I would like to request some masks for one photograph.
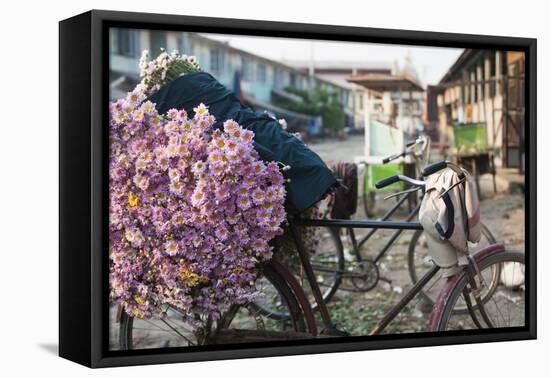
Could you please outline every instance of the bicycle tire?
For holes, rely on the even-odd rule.
[[[417,282],[420,276],[417,271],[416,247],[418,246],[420,237],[421,237],[424,231],[422,230],[417,230],[413,235],[409,244],[407,260],[408,269],[409,275],[413,284]],[[496,244],[496,239],[487,226],[482,223],[481,228],[482,237],[485,237],[489,245]],[[418,295],[428,306],[433,306],[434,301],[423,289]],[[490,289],[487,293],[489,297],[495,289],[498,282],[497,280],[499,272],[495,272],[494,278],[491,282]],[[467,308],[458,308],[454,310],[464,313],[468,311]]]
[[[282,276],[267,263],[262,270],[264,275],[278,292],[282,299],[282,301],[288,308],[288,319],[294,333],[305,338],[309,335],[306,324],[304,313],[300,305],[293,292]],[[134,317],[130,316],[124,311],[122,311],[119,328],[119,346],[121,350],[129,350],[134,349],[133,340]],[[230,329],[233,319],[229,323],[216,332],[221,336],[208,341],[209,344],[228,343],[221,341],[222,337],[227,337],[227,331],[232,331],[232,333],[240,337],[245,337],[248,330],[244,330],[236,328]],[[291,332],[281,331],[265,331],[266,338],[271,341],[279,334],[281,338],[290,337]],[[230,343],[250,342],[250,340],[234,340]],[[258,339],[261,330],[254,333],[255,339]]]
[[[328,303],[335,295],[342,281],[342,273],[345,268],[345,264],[343,247],[338,228],[329,228],[330,236],[333,243],[334,243],[335,249],[336,268],[337,272],[333,273],[333,281],[327,286],[323,292],[323,302]],[[261,314],[275,320],[283,320],[288,318],[288,312],[278,311],[271,308],[258,302],[254,302],[253,304]],[[318,304],[311,295],[309,299],[311,308],[314,312],[318,310]],[[296,275],[301,273],[296,271],[298,267],[287,267],[287,269],[294,270],[292,273]],[[315,266],[312,267],[315,273]]]
[[[438,331],[446,331],[451,317],[458,315],[454,308],[463,291],[467,283],[468,278],[465,272],[462,272],[449,280],[447,287],[443,289],[438,299],[428,326],[429,330]],[[501,266],[506,263],[525,264],[525,254],[521,252],[506,251],[502,245],[496,245],[481,251],[474,258],[481,272],[491,265],[497,265]],[[525,321],[525,308],[523,314],[523,321]],[[479,307],[473,309],[478,312]],[[484,306],[489,301],[485,301]],[[499,313],[504,318],[499,309]],[[493,296],[495,291],[493,289]]]

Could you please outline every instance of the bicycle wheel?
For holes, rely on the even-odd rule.
[[[468,277],[465,272],[453,280],[452,289],[443,293],[438,303],[446,303],[440,315],[436,314],[433,323],[433,329],[438,331],[489,328],[520,327],[525,325],[525,270],[524,253],[518,252],[502,251],[483,257],[477,262],[483,280],[489,280],[497,266],[500,273],[498,278],[496,287],[493,291],[492,295],[479,306],[471,298],[473,317],[468,311],[465,313],[456,311],[456,307],[466,307],[466,301],[463,292],[468,285]],[[491,327],[486,323],[481,310],[482,306],[490,323]]]
[[[178,310],[168,307],[163,318],[142,319],[131,317],[123,311],[120,321],[119,329],[119,346],[121,350],[191,346],[209,344],[219,344],[283,340],[294,338],[304,338],[308,336],[303,312],[294,294],[284,280],[269,264],[263,268],[263,275],[269,283],[269,293],[262,292],[265,286],[256,286],[263,295],[277,296],[273,300],[279,303],[280,308],[286,308],[287,318],[279,320],[270,319],[261,315],[252,304],[234,306],[213,326],[213,330],[210,335],[205,336],[198,332],[189,324],[185,322]]]
[[[335,228],[320,228],[318,232],[319,242],[317,249],[311,254],[310,258],[311,264],[313,269],[325,303],[329,302],[337,291],[342,280],[342,276],[345,266],[343,247],[339,233],[339,229]],[[255,301],[254,304],[259,312],[263,315],[276,320],[281,320],[288,319],[289,315],[287,308],[281,308],[280,303],[277,296],[267,295],[261,300]],[[285,262],[287,268],[296,276],[309,300],[312,310],[316,311],[318,307],[311,290],[309,282],[306,278],[299,259],[295,256]],[[264,279],[260,281],[260,284],[265,286],[264,290],[268,293],[273,291],[272,285]],[[290,251],[297,254],[297,251]]]
[[[417,230],[414,234],[409,244],[408,257],[408,269],[411,280],[414,285],[433,265],[429,255],[427,242],[423,234],[423,230]],[[434,282],[423,289],[419,294],[426,306],[431,309],[443,285],[443,280],[438,282]],[[496,243],[496,239],[488,228],[483,223],[481,226],[481,239],[477,244],[470,243],[470,251],[474,253],[488,246]],[[486,294],[490,296],[498,283],[498,276],[500,272],[495,270],[490,281]],[[466,306],[455,308],[455,311],[463,313],[467,312]]]

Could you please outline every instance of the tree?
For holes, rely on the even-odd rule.
[[[343,106],[338,99],[337,93],[329,91],[318,86],[308,90],[291,87],[284,89],[289,93],[294,94],[303,100],[299,102],[286,99],[279,99],[276,104],[289,110],[305,114],[316,116],[321,116],[323,121],[323,128],[335,131],[340,130],[344,128],[344,113]]]

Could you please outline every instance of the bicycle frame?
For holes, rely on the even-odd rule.
[[[400,154],[396,154],[387,158],[385,162],[389,162],[397,158],[409,155],[412,156],[415,162],[415,169],[416,177],[420,177],[421,175],[419,164],[425,157],[429,162],[431,143],[430,137],[424,137],[423,142],[417,142],[421,139],[417,139],[416,143],[412,145]],[[362,239],[358,242],[357,242],[353,228],[348,228],[353,247],[353,251],[358,261],[360,262],[364,260],[360,253],[360,249],[376,232],[380,228],[374,228]],[[401,206],[406,201],[417,195],[416,190],[403,195],[382,217],[380,221],[387,221]],[[386,253],[391,247],[395,241],[400,235],[404,229],[396,229],[396,230],[383,247],[372,260],[376,264]],[[418,213],[420,208],[420,201],[411,212],[410,211],[405,220],[407,222],[411,221]],[[424,143],[420,154],[412,153],[414,146],[419,143]]]
[[[332,321],[315,276],[309,257],[299,233],[297,229],[298,226],[307,227],[352,228],[389,229],[395,229],[397,233],[406,230],[423,230],[422,225],[418,222],[403,221],[365,220],[331,219],[311,219],[291,218],[289,220],[290,228],[298,250],[299,257],[319,310],[325,328],[324,333],[329,334],[337,331]],[[381,332],[399,313],[426,285],[437,272],[440,268],[434,265],[405,295],[384,317],[374,328],[369,334],[375,334]]]
[[[358,261],[364,260],[360,253],[360,249],[376,232],[380,228],[372,228],[370,232],[357,243],[353,229],[354,228],[348,228],[352,242],[354,254],[355,254]],[[391,247],[395,241],[405,229],[396,229],[396,230],[377,254],[372,261],[376,264],[386,253]],[[386,221],[400,208],[403,203],[414,195],[416,195],[416,192],[412,192],[402,196],[382,217],[379,221]],[[420,201],[411,212],[406,216],[405,222],[409,222],[418,214],[420,207]]]
[[[311,219],[291,218],[289,222],[291,231],[297,247],[299,256],[311,289],[320,312],[324,327],[323,334],[334,335],[342,335],[342,331],[337,330],[331,319],[328,309],[324,301],[311,264],[309,257],[299,233],[297,227],[301,226],[306,227],[368,228],[375,229],[394,229],[399,233],[405,230],[423,230],[422,226],[419,222],[401,221],[391,221],[377,220],[379,221],[336,219]],[[441,268],[434,264],[405,294],[384,316],[367,335],[375,335],[381,333],[387,326],[415,297],[431,280]],[[480,310],[483,319],[488,326],[492,327],[478,293],[478,288],[475,280],[477,265],[471,257],[464,271],[468,278],[476,304]],[[476,324],[480,323],[475,316],[469,297],[470,292],[465,291],[464,294],[469,312]],[[300,296],[304,297],[303,290],[300,286]],[[410,213],[417,213],[419,206]]]

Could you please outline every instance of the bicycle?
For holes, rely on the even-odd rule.
[[[422,135],[414,140],[407,142],[403,151],[394,154],[387,157],[382,160],[382,165],[386,165],[398,159],[403,158],[403,175],[412,176],[415,178],[419,178],[421,168],[427,165],[430,161],[431,145],[431,140],[429,136],[425,135]],[[376,201],[376,191],[369,191],[367,194],[365,189],[364,191],[362,200],[364,213],[369,218],[373,218],[375,215]],[[415,206],[417,201],[416,197],[410,196],[407,199],[410,212]],[[367,172],[365,172],[365,176],[364,185],[368,185]],[[365,170],[369,166],[365,164]],[[412,159],[412,163],[407,161]]]
[[[522,326],[525,318],[525,308],[524,287],[511,294],[505,291],[510,289],[502,284],[503,278],[510,274],[517,282],[516,276],[525,277],[524,253],[505,251],[503,244],[493,244],[470,256],[467,266],[451,278],[445,280],[437,297],[427,329],[429,331],[468,328],[464,319],[472,318],[472,327],[483,328],[482,320],[488,328],[494,328],[496,324],[506,323],[510,326]],[[420,224],[415,222],[312,219],[293,219],[294,236],[300,235],[296,230],[297,226],[318,227],[340,227],[409,230],[422,230]],[[431,267],[373,329],[369,334],[379,334],[412,300],[415,296],[423,291],[441,269],[433,263]],[[308,280],[323,320],[326,326],[334,326],[325,320],[330,319],[327,308],[315,278],[315,273],[311,265],[307,269],[308,257],[302,243],[297,240],[298,250]],[[399,181],[406,182],[419,191],[425,183],[399,174],[376,183],[378,188]],[[423,170],[423,176],[427,176],[448,167],[461,174],[462,170],[454,164],[446,161],[430,165]],[[507,323],[497,301],[509,300],[523,308],[513,309],[515,313],[523,316],[509,316]],[[488,313],[489,303],[497,316],[497,322]],[[502,267],[512,265],[512,273]],[[464,300],[459,300],[462,294]],[[500,317],[505,321],[500,323]],[[439,281],[435,280],[431,286]],[[507,308],[510,314],[509,304]]]
[[[284,267],[273,260],[260,268],[264,278],[269,282],[269,292],[265,295],[272,295],[276,292],[279,304],[285,308],[289,315],[284,321],[278,321],[261,316],[250,304],[242,305],[232,305],[216,323],[213,319],[205,319],[206,326],[198,329],[184,320],[183,313],[176,308],[168,305],[164,306],[162,315],[149,319],[141,319],[130,316],[119,306],[116,316],[119,326],[116,341],[111,343],[113,349],[128,350],[175,347],[190,347],[211,344],[229,344],[237,342],[251,342],[272,341],[280,339],[287,340],[297,338],[312,337],[317,334],[317,330],[313,312],[305,312],[301,310],[307,301],[304,294],[300,296],[301,292],[298,282]],[[263,293],[263,284],[259,284],[258,292]]]
[[[310,338],[320,335],[333,336],[350,336],[346,332],[338,329],[333,323],[323,298],[312,266],[298,231],[299,226],[336,228],[342,227],[417,230],[422,229],[421,223],[416,222],[322,219],[302,219],[292,216],[289,220],[290,233],[295,240],[298,254],[319,310],[324,328],[318,333],[313,310],[303,289],[292,274],[275,260],[263,266],[263,272],[280,298],[280,304],[289,308],[289,318],[276,323],[277,329],[269,329],[264,322],[259,320],[260,313],[251,308],[251,302],[241,306],[232,306],[217,323],[211,333],[193,332],[197,340],[193,341],[172,325],[159,331],[170,333],[183,344],[190,346],[209,344],[269,341]],[[434,307],[426,331],[434,331],[481,328],[494,328],[504,326],[521,327],[525,322],[525,265],[523,253],[506,251],[502,244],[495,244],[470,256],[466,265],[457,273],[445,281]],[[386,327],[432,280],[441,268],[434,264],[386,315],[368,334],[373,335],[381,333]],[[133,319],[122,312],[119,337],[121,349],[151,348],[151,343],[143,343],[139,336],[139,329]],[[491,276],[496,268],[501,274],[496,288],[487,296],[488,287],[484,274]],[[420,189],[425,183],[402,175],[389,178],[386,182],[404,181]],[[446,167],[461,169],[444,161],[425,168],[424,173],[428,175]],[[166,337],[157,341],[157,347],[173,346],[166,343]],[[467,313],[456,312],[457,306],[466,306]],[[244,329],[230,326],[248,326]],[[250,322],[246,322],[248,316],[252,318]],[[154,327],[148,331],[156,331]]]
[[[364,257],[360,250],[381,228],[373,227],[362,239],[358,241],[353,227],[344,227],[351,242],[351,256],[353,260],[346,259],[340,231],[343,228],[329,228],[327,233],[323,234],[318,248],[311,252],[312,265],[319,284],[323,289],[322,294],[323,300],[327,303],[332,299],[338,290],[367,292],[377,286],[380,279],[379,265],[382,259],[392,248],[404,230],[399,228],[395,230],[383,246],[373,258]],[[412,236],[407,252],[407,262],[409,275],[413,284],[432,266],[428,259],[427,244],[422,240],[423,230],[419,228]],[[422,176],[420,165],[428,159],[431,141],[427,136],[422,136],[409,143],[403,151],[383,159],[384,164],[406,156],[411,156],[415,161],[416,178]],[[417,193],[422,191],[422,187],[413,187],[385,197],[387,199],[397,197],[398,201],[381,217],[379,221],[388,221],[403,205],[407,201],[416,203],[405,217],[405,222],[409,222],[418,215],[420,205],[417,200]],[[283,319],[289,315],[272,307],[265,301],[256,305],[261,313],[274,319]],[[435,286],[421,291],[420,296],[428,309],[433,305],[440,288]],[[482,224],[482,240],[476,245],[476,249],[496,243],[496,239],[488,228]],[[309,294],[308,281],[304,281],[300,263],[288,264],[290,270],[296,273]],[[395,175],[376,184],[378,189],[392,185],[399,181]],[[311,304],[314,311],[319,308],[313,297],[309,295]],[[495,273],[489,287],[494,287],[497,282],[498,272]],[[343,281],[349,281],[349,285],[343,285]],[[467,310],[463,307],[461,311]]]

